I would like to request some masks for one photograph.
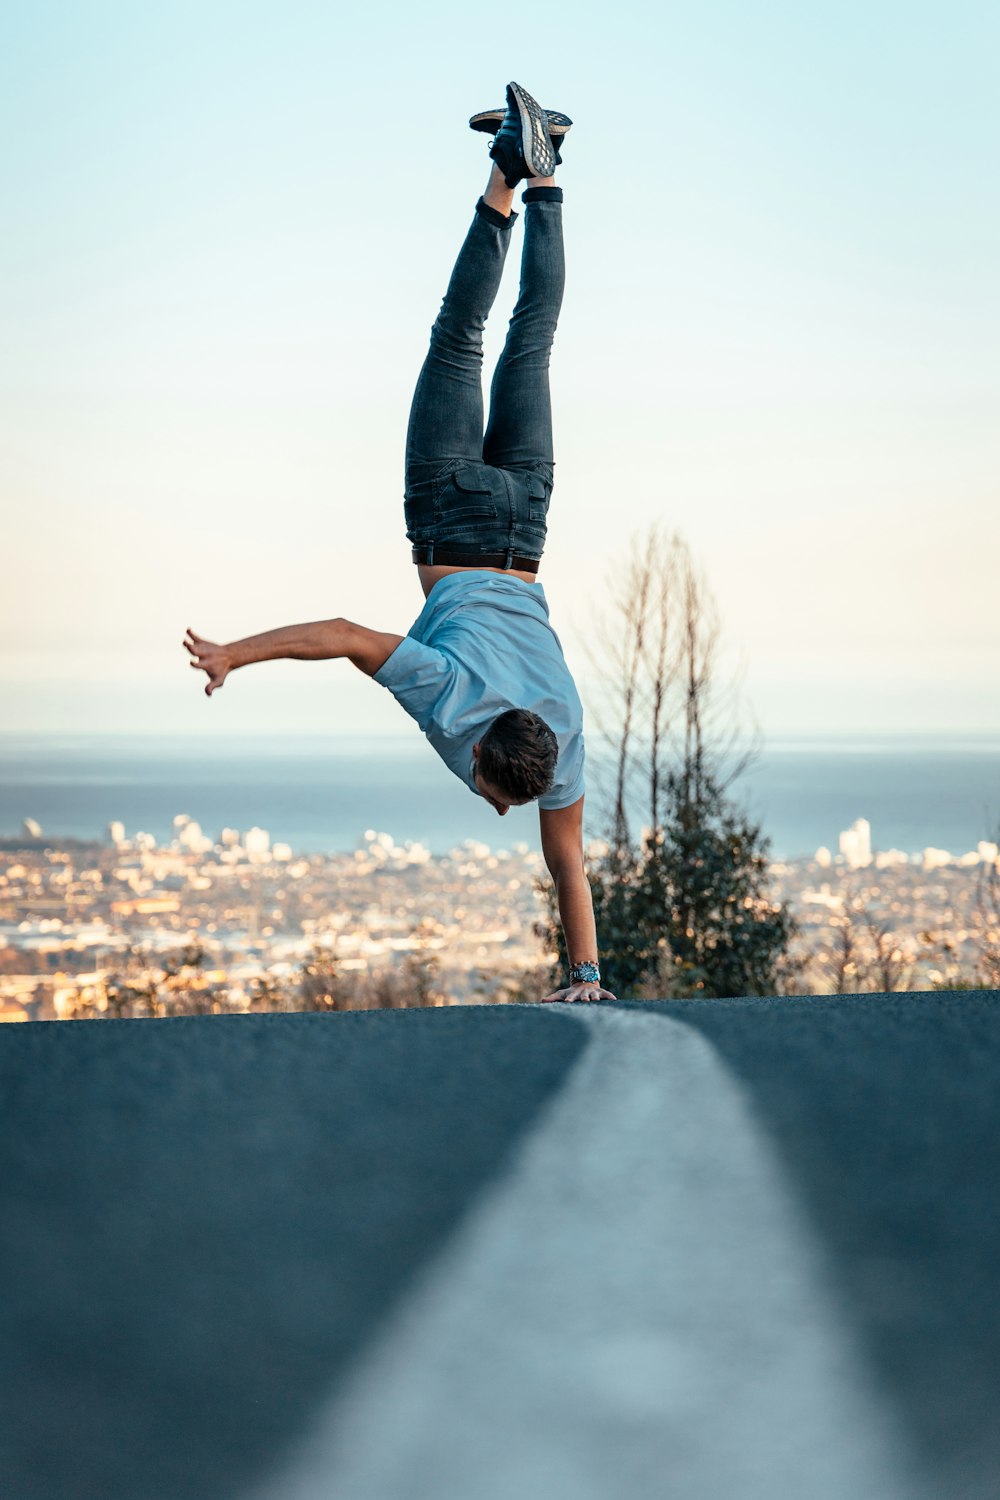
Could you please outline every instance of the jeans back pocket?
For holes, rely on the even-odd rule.
[[[544,479],[539,475],[532,473],[525,473],[524,478],[528,496],[528,523],[545,524],[549,503],[549,489]]]
[[[494,520],[498,517],[496,486],[504,481],[499,472],[486,464],[468,463],[434,481],[435,522],[445,527]]]

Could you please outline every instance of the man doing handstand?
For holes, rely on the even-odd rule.
[[[404,518],[426,604],[406,636],[373,630],[342,618],[280,628],[222,646],[189,632],[184,643],[195,667],[208,673],[207,694],[222,686],[229,671],[259,660],[346,658],[394,695],[453,773],[503,817],[511,807],[537,801],[544,858],[554,881],[571,966],[570,983],[544,1000],[615,999],[600,983],[593,905],[583,860],[584,747],[582,706],[537,577],[554,477],[548,364],[565,284],[561,192],[552,175],[571,120],[545,110],[516,82],[507,87],[507,107],[472,116],[471,127],[493,134],[491,174],[456,261],[414,392],[406,438]],[[524,226],[519,294],[493,379],[485,435],[482,391],[483,329],[497,293],[514,223],[513,190],[524,179]]]

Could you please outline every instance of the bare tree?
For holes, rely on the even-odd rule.
[[[837,994],[852,993],[858,989],[862,971],[855,930],[849,911],[845,909],[843,917],[832,919],[834,927],[832,966],[833,992]]]
[[[752,758],[755,749],[740,744],[740,727],[729,690],[720,690],[718,669],[719,621],[714,600],[684,541],[676,534],[664,538],[655,523],[642,538],[633,539],[629,558],[612,582],[613,620],[596,610],[580,633],[598,690],[588,710],[611,753],[615,787],[604,805],[607,852],[588,865],[605,982],[618,993],[754,993],[777,984],[777,963],[795,926],[787,911],[765,895],[767,840],[724,793]],[[637,845],[630,835],[628,810],[633,779],[644,777],[649,823]],[[566,961],[550,884],[539,887],[549,905],[548,922],[535,929],[562,966]]]
[[[309,956],[300,966],[297,988],[298,1008],[305,1011],[326,1011],[351,1009],[351,990],[340,970],[335,952],[325,946],[314,944]]]
[[[613,846],[624,847],[630,842],[626,804],[634,733],[639,732],[645,699],[642,677],[645,661],[651,596],[656,593],[661,609],[661,636],[665,638],[669,563],[664,556],[654,527],[646,544],[632,540],[630,559],[610,591],[618,621],[609,628],[604,613],[597,611],[581,635],[585,653],[601,689],[588,709],[605,741],[612,749],[615,768],[615,783],[610,812],[605,818]],[[669,670],[665,665],[654,682],[653,692],[662,704],[669,684]],[[597,649],[591,643],[592,639],[601,643]]]
[[[288,988],[280,979],[270,974],[261,974],[250,981],[249,1011],[273,1013],[296,1009],[292,1003]]]
[[[908,989],[914,965],[913,958],[900,946],[897,936],[886,921],[874,916],[867,916],[865,925],[872,950],[869,962],[869,971],[874,983],[875,992],[890,993]]]
[[[670,730],[670,691],[678,672],[678,657],[674,644],[673,601],[677,589],[680,543],[676,535],[664,551],[654,531],[651,541],[651,550],[655,565],[651,571],[649,592],[653,611],[648,636],[644,630],[640,648],[648,684],[645,701],[650,729],[649,758],[649,801],[651,826],[657,826],[663,771],[663,752]]]
[[[598,689],[587,709],[605,743],[611,747],[616,780],[605,822],[613,842],[628,842],[627,794],[633,779],[645,769],[650,827],[662,822],[661,795],[665,785],[667,763],[681,764],[694,801],[699,783],[709,773],[723,792],[751,763],[759,747],[759,732],[744,733],[734,683],[723,684],[717,667],[721,633],[717,606],[701,570],[695,565],[685,540],[676,532],[665,537],[654,522],[642,537],[632,539],[629,557],[611,585],[612,619],[600,610],[579,627],[583,648]]]
[[[889,922],[870,905],[869,898],[849,883],[844,891],[842,915],[830,919],[834,935],[830,971],[833,993],[871,992],[888,993],[909,989],[916,962],[915,955],[904,947]]]

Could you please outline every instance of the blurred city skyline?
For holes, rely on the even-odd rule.
[[[763,733],[999,729],[996,608],[1000,210],[993,182],[1000,115],[993,74],[1000,14],[986,4],[660,8],[585,6],[533,16],[531,44],[503,41],[494,13],[448,4],[370,7],[348,16],[316,7],[178,3],[165,9],[43,3],[5,17],[0,32],[6,223],[0,241],[1,490],[6,518],[0,632],[1,727],[20,730],[400,732],[398,706],[345,662],[269,664],[236,674],[209,703],[179,644],[187,625],[214,640],[335,614],[404,633],[424,603],[402,526],[402,452],[409,401],[439,300],[490,162],[467,116],[500,102],[510,77],[574,119],[561,166],[569,282],[552,363],[557,477],[540,580],[586,708],[594,699],[584,647],[633,540],[652,523],[684,533],[719,602],[730,660]],[[515,296],[520,225],[487,335],[487,382]]]

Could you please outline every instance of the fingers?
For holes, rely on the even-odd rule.
[[[215,670],[212,664],[213,657],[217,655],[217,649],[214,643],[202,642],[196,647],[186,640],[183,643],[192,659],[189,665],[211,672]]]
[[[587,1002],[593,1002],[601,1000],[616,1000],[617,998],[613,993],[602,988],[579,993],[575,993],[572,987],[541,997],[541,1003],[552,1002],[574,1003],[579,1000]]]
[[[199,636],[189,626],[182,644],[192,655],[203,654],[217,644]]]

